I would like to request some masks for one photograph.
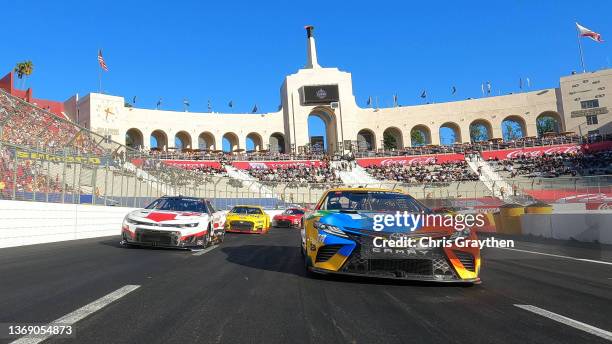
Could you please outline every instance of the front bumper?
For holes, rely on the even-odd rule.
[[[128,230],[123,230],[122,235],[122,244],[134,245],[152,247],[177,248],[189,249],[202,247],[204,243],[203,235],[193,235],[185,237],[182,237],[180,231],[162,231],[138,228],[133,233]]]
[[[478,252],[466,252],[457,250],[453,248],[431,247],[424,247],[401,249],[383,249],[374,247],[371,235],[359,235],[351,233],[347,233],[350,239],[327,243],[317,248],[315,255],[310,257],[315,264],[310,264],[312,272],[341,274],[379,278],[402,280],[467,283],[479,283],[480,256]],[[350,248],[354,243],[354,248]]]
[[[226,232],[235,233],[258,234],[264,233],[268,230],[266,229],[263,224],[258,224],[252,221],[236,220],[231,221],[227,221],[225,229]]]
[[[280,219],[278,220],[273,220],[273,226],[276,227],[284,227],[288,228],[295,227],[299,227],[300,224],[299,221],[296,223],[292,220],[286,219]]]
[[[376,274],[372,274],[355,272],[339,271],[334,271],[326,269],[313,267],[308,267],[309,271],[320,274],[325,274],[342,275],[358,277],[378,278],[383,279],[401,280],[412,281],[437,282],[438,283],[471,283],[478,284],[482,281],[479,277],[470,279],[438,279],[431,275],[430,276],[424,275],[413,275],[398,277],[399,276]]]

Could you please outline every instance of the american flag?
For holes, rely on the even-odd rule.
[[[104,71],[108,71],[108,68],[102,55],[102,50],[100,49],[98,53],[98,61],[100,66]]]

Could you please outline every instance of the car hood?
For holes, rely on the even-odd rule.
[[[351,212],[339,211],[318,211],[312,215],[316,217],[320,217],[319,222],[339,227],[344,230],[357,232],[364,231],[373,231],[375,224],[383,225],[379,232],[384,233],[407,233],[416,232],[420,233],[427,232],[439,232],[442,234],[452,231],[444,227],[427,227],[423,226],[423,214],[413,214],[414,217],[409,216],[406,222],[401,216],[399,225],[394,217],[392,225],[386,225],[383,220],[385,216],[395,217],[396,212],[349,211]]]
[[[208,214],[196,212],[172,211],[163,210],[141,209],[132,212],[128,214],[128,217],[133,220],[148,223],[157,223],[180,224],[199,222],[204,217],[208,217]]]

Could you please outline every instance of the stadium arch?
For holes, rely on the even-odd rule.
[[[125,142],[126,146],[127,146],[134,149],[139,149],[139,148],[144,146],[144,141],[142,132],[139,129],[135,128],[130,128],[130,129],[126,131],[125,138]]]
[[[402,131],[396,127],[387,127],[383,132],[383,146],[385,150],[398,150],[404,148]]]
[[[501,125],[502,138],[505,140],[513,140],[525,137],[527,136],[527,128],[525,120],[523,117],[515,115],[511,115],[506,117],[502,120]]]
[[[233,132],[228,132],[223,135],[222,140],[222,150],[225,152],[233,152],[239,149],[240,149],[239,144],[239,139],[237,135]]]
[[[546,111],[539,114],[536,119],[536,125],[538,137],[540,137],[549,132],[553,132],[558,134],[564,130],[561,117],[558,112],[552,111]]]
[[[269,140],[269,146],[268,150],[271,152],[280,153],[284,153],[286,152],[285,141],[285,135],[279,132],[274,132],[276,133],[271,134]]]
[[[334,112],[331,108],[324,106],[319,106],[311,110],[307,118],[309,119],[313,116],[320,118],[324,122],[326,135],[324,139],[323,150],[329,153],[333,153],[336,149],[338,143],[337,122],[336,117]],[[312,140],[311,129],[309,125],[308,132],[309,143],[312,150]]]
[[[168,137],[166,133],[162,130],[158,129],[152,132],[150,136],[150,145],[151,149],[156,149],[162,151],[164,151],[168,149]]]
[[[357,147],[359,152],[368,151],[372,151],[376,150],[376,136],[374,132],[370,129],[364,128],[359,131],[357,135]]]
[[[460,127],[457,123],[453,122],[446,122],[441,125],[439,129],[440,145],[452,145],[456,143],[461,143],[462,141],[461,131]],[[443,135],[443,131],[447,131],[444,134],[451,134],[452,136],[449,140],[443,141],[442,139]]]
[[[249,150],[258,151],[262,150],[263,148],[263,140],[260,134],[259,134],[255,132],[250,132],[246,137],[246,145],[245,149]],[[252,148],[248,147],[252,145]]]
[[[175,136],[175,141],[174,141],[176,149],[185,149],[192,148],[192,143],[191,136],[188,132],[184,131],[179,131]]]
[[[216,146],[215,138],[213,134],[209,132],[203,132],[199,134],[198,139],[198,149],[203,150],[215,150]]]
[[[410,132],[411,144],[412,147],[416,147],[431,144],[431,131],[427,125],[420,124],[413,127]]]
[[[491,123],[487,120],[481,118],[475,120],[471,122],[469,127],[470,133],[470,142],[478,142],[487,141],[492,138],[493,129]]]

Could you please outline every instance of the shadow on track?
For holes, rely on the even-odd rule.
[[[308,279],[334,283],[349,283],[379,285],[415,286],[426,287],[448,287],[452,288],[473,286],[472,284],[462,283],[441,283],[426,281],[418,281],[387,279],[382,278],[353,276],[334,274],[328,274],[308,273],[305,268],[303,259],[300,253],[300,248],[295,246],[241,245],[243,246],[224,247],[220,250],[227,255],[226,260],[230,263],[236,264],[259,270],[270,271],[291,274]]]

